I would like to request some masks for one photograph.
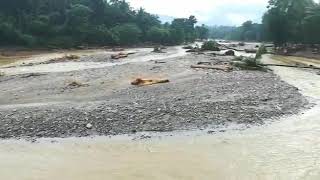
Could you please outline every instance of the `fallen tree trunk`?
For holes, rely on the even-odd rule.
[[[236,51],[240,51],[245,52],[245,50],[233,48],[222,44],[218,44],[221,46],[227,49],[230,49]]]
[[[272,66],[287,67],[299,68],[310,69],[320,69],[320,67],[316,67],[311,65],[312,66],[303,66],[291,65],[277,64],[258,64],[261,66]]]
[[[195,68],[208,69],[221,70],[227,72],[231,71],[232,69],[232,67],[223,65],[214,65],[216,66],[210,65],[191,65],[191,68]]]
[[[156,84],[168,83],[171,82],[167,79],[144,79],[138,78],[132,82],[131,81],[131,85],[142,86],[144,86]]]

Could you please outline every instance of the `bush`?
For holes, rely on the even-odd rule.
[[[201,50],[218,51],[220,51],[219,44],[217,42],[213,41],[208,41],[206,42],[201,46]]]

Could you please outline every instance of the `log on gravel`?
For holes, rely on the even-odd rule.
[[[233,68],[231,66],[225,65],[191,65],[191,68],[198,69],[196,68],[204,69],[208,69],[221,70],[227,72],[231,71]]]
[[[117,59],[129,57],[127,56],[130,54],[126,53],[119,53],[117,54],[111,55],[112,60],[113,59]]]
[[[261,66],[271,66],[286,67],[300,68],[309,69],[320,69],[320,67],[316,67],[312,65],[308,66],[303,66],[291,65],[277,64],[258,64]]]
[[[130,85],[143,86],[144,86],[156,84],[168,83],[170,82],[169,79],[146,79],[138,78],[130,83],[132,84]]]

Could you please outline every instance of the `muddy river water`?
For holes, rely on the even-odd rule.
[[[21,140],[0,140],[0,179],[7,180],[99,180],[103,179],[118,180],[171,180],[176,179],[192,180],[237,179],[244,180],[299,179],[316,180],[320,179],[320,76],[313,72],[294,68],[273,67],[274,72],[291,85],[296,86],[315,105],[310,109],[291,117],[284,117],[269,124],[259,127],[253,127],[242,131],[232,130],[211,135],[206,134],[206,132],[176,132],[169,134],[153,134],[151,139],[132,140],[132,136],[79,138],[57,139],[41,139],[34,143]],[[274,62],[282,59],[278,57],[265,56],[263,61]]]

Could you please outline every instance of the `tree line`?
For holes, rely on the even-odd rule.
[[[134,10],[126,0],[11,0],[9,1],[0,1],[0,45],[5,46],[55,47],[73,47],[85,45],[92,46],[115,45],[130,45],[140,43],[154,43],[171,45],[178,44],[185,42],[193,42],[196,38],[203,39],[208,38],[208,30],[205,25],[200,26],[196,26],[197,20],[195,16],[191,16],[188,18],[178,18],[169,23],[162,24],[156,15],[151,14],[142,9]]]
[[[232,26],[217,26],[209,27],[209,34],[210,38],[217,39],[223,39],[241,41],[261,41],[266,40],[265,33],[262,24],[254,23],[251,21],[247,21],[242,24],[242,25],[238,27]]]
[[[262,23],[258,24],[251,21],[246,21],[240,27],[217,26],[209,28],[211,38],[217,38],[244,41],[271,41],[275,43],[275,45],[280,46],[287,43],[320,44],[320,4],[315,2],[312,0],[269,0],[269,1],[266,13],[262,16]]]

